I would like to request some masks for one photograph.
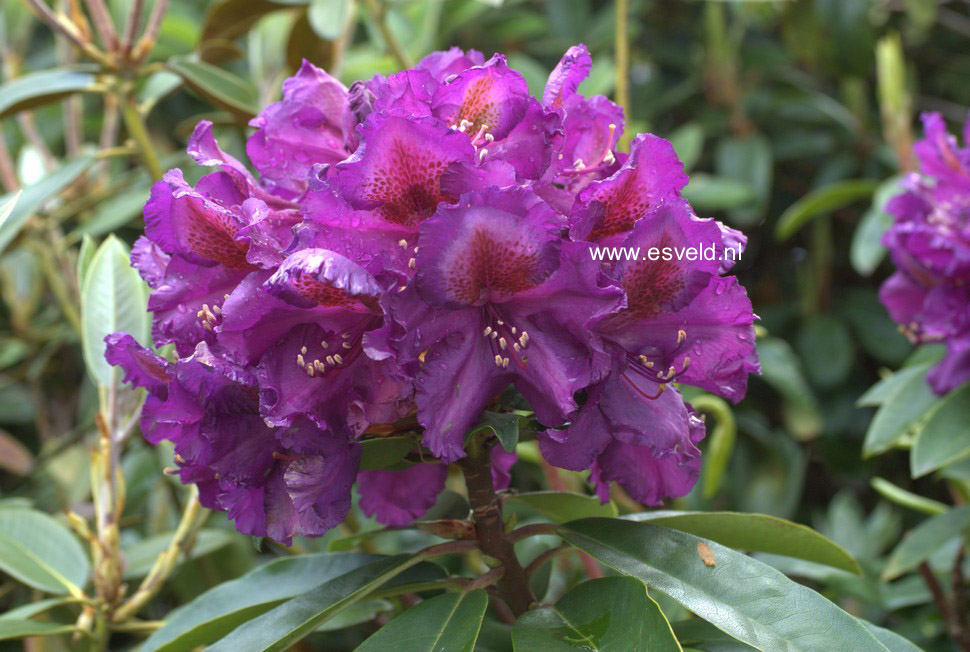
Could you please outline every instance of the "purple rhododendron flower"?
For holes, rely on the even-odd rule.
[[[894,223],[882,238],[898,270],[881,286],[880,298],[902,331],[914,342],[943,342],[946,346],[946,356],[928,373],[928,380],[935,393],[944,394],[970,379],[970,119],[966,124],[963,135],[964,147],[960,148],[955,137],[950,136],[940,114],[924,114],[925,137],[915,148],[922,172],[910,174],[902,183],[904,192],[890,200],[886,210],[895,217]]]
[[[167,361],[123,334],[109,335],[107,358],[124,369],[127,381],[148,391],[141,427],[149,442],[173,441],[181,481],[198,484],[205,506],[226,510],[240,531],[287,541],[294,536],[320,535],[344,520],[357,483],[362,511],[389,526],[401,526],[426,514],[443,488],[449,464],[465,456],[465,436],[499,395],[512,387],[533,407],[541,452],[552,465],[586,471],[604,501],[612,481],[651,506],[689,491],[697,477],[704,425],[674,385],[686,383],[737,401],[745,395],[747,374],[758,371],[751,304],[721,253],[744,248],[744,235],[713,220],[698,218],[681,194],[688,178],[670,143],[653,135],[636,136],[629,155],[616,150],[624,129],[623,110],[605,97],[584,97],[577,91],[592,67],[583,45],[570,48],[551,75],[540,102],[502,56],[455,49],[431,54],[410,70],[354,83],[349,88],[308,62],[284,85],[282,98],[255,117],[246,150],[259,176],[220,149],[207,122],[198,125],[187,148],[194,161],[215,170],[192,187],[176,169],[155,185],[145,209],[146,231],[133,247],[132,262],[150,287],[154,346],[173,344],[176,359]],[[362,440],[401,429],[422,430],[422,449],[386,469],[361,471]],[[591,255],[596,246],[708,248],[719,253],[717,260],[675,258],[610,261]],[[494,445],[490,453],[493,485],[508,488],[516,455]]]

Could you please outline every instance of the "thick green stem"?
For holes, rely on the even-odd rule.
[[[630,65],[629,54],[629,27],[628,23],[629,11],[629,0],[617,0],[615,7],[616,14],[615,25],[615,67],[616,73],[615,94],[616,102],[622,107],[627,125],[632,119],[632,110],[629,80]]]
[[[504,568],[504,573],[498,581],[499,593],[517,617],[528,610],[535,602],[526,574],[515,553],[512,541],[506,532],[501,507],[492,482],[488,447],[473,444],[468,456],[462,463],[469,500],[472,509],[479,546],[482,552],[498,560]]]
[[[138,110],[136,98],[130,95],[122,100],[122,115],[128,133],[137,145],[145,166],[153,180],[160,180],[163,174],[163,170],[144,122]]]

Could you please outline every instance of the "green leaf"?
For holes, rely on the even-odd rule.
[[[150,322],[147,307],[147,286],[130,264],[128,250],[120,240],[111,234],[101,245],[93,256],[81,292],[82,350],[89,374],[97,385],[111,387],[120,374],[104,359],[105,349],[104,337],[113,332],[128,332],[141,343],[148,341]]]
[[[681,648],[667,620],[657,604],[648,594],[642,582],[626,577],[607,577],[583,582],[564,595],[556,605],[528,611],[519,618],[512,631],[515,652],[571,652],[579,649],[594,652],[679,652]]]
[[[353,604],[317,628],[316,632],[328,632],[343,629],[371,621],[383,612],[394,611],[395,605],[389,601],[382,599],[368,599]]]
[[[906,367],[883,379],[868,389],[856,402],[857,407],[877,407],[886,403],[908,383],[913,382],[913,378],[917,377],[925,384],[926,375],[931,365],[930,362]]]
[[[833,388],[843,383],[852,369],[855,356],[855,347],[850,332],[844,322],[831,314],[816,314],[804,321],[798,333],[797,345],[806,374],[814,386],[825,388]],[[818,351],[825,351],[827,355],[818,355]]]
[[[350,7],[350,0],[310,0],[308,11],[309,22],[315,33],[321,38],[328,41],[335,41],[342,35]]]
[[[795,202],[784,211],[776,223],[775,230],[776,239],[782,241],[787,240],[812,219],[829,213],[861,199],[871,196],[879,183],[866,179],[839,181],[814,190]]]
[[[885,256],[886,250],[881,241],[882,235],[892,225],[893,217],[886,212],[886,206],[890,199],[899,194],[902,190],[899,184],[902,177],[895,176],[881,183],[875,192],[872,205],[863,216],[854,232],[850,252],[850,261],[856,272],[863,276],[870,276]]]
[[[0,227],[2,227],[4,223],[10,215],[20,198],[22,191],[18,191],[10,195],[5,195],[2,205],[0,205]]]
[[[755,198],[754,190],[747,184],[740,181],[718,177],[703,173],[697,173],[691,175],[689,184],[684,188],[683,195],[700,211],[726,210],[751,204]]]
[[[474,436],[489,430],[495,435],[505,450],[509,452],[514,452],[520,435],[520,428],[527,418],[514,413],[500,413],[485,411],[482,416],[481,421],[468,434],[469,439]]]
[[[0,252],[2,252],[19,233],[30,217],[41,209],[46,202],[57,195],[85,172],[96,158],[90,154],[83,154],[60,167],[39,181],[19,191],[19,199],[7,214],[5,218],[0,220]],[[10,201],[15,197],[15,193],[0,197],[0,204],[6,210]]]
[[[28,603],[6,612],[0,613],[0,620],[26,620],[56,607],[65,605],[76,601],[76,599],[71,597],[60,597],[56,598],[50,598]]]
[[[277,651],[287,650],[294,644],[307,636],[328,620],[420,561],[420,556],[399,555],[394,557],[382,558],[326,581],[318,586],[279,605],[243,624],[208,648],[208,652],[227,652],[243,649],[254,652]]]
[[[767,208],[771,193],[773,174],[773,157],[770,143],[764,135],[756,133],[745,137],[728,137],[720,140],[715,153],[715,168],[719,176],[746,184],[753,192],[752,206],[737,207],[729,212],[729,222],[740,225],[752,225],[762,218]]]
[[[277,559],[253,570],[239,578],[221,584],[208,590],[190,602],[173,610],[166,618],[166,623],[148,638],[144,645],[143,652],[187,650],[210,643],[224,636],[242,624],[277,605],[322,583],[374,561],[377,556],[360,553],[322,553]]]
[[[739,640],[760,649],[776,652],[831,650],[852,650],[856,652],[887,652],[887,648],[880,643],[857,620],[814,591],[789,579],[766,564],[713,542],[657,525],[616,519],[585,519],[567,524],[559,530],[563,538],[621,573],[635,577],[672,598],[694,613]],[[700,556],[701,544],[708,547],[715,565],[710,567]]]
[[[696,122],[691,122],[681,126],[669,134],[669,140],[678,156],[684,165],[685,171],[689,172],[696,164],[702,153],[705,136],[703,126]]]
[[[89,235],[84,235],[81,240],[81,244],[79,249],[77,262],[76,273],[79,286],[83,287],[87,272],[90,268],[90,264],[96,252],[97,246],[95,240]]]
[[[54,594],[75,593],[87,583],[90,565],[82,546],[68,529],[46,514],[32,509],[12,508],[0,508],[0,570],[23,583],[43,591]]]
[[[47,636],[70,633],[74,631],[74,625],[32,620],[0,619],[0,640],[13,640],[36,636]]]
[[[893,551],[881,576],[886,581],[894,579],[915,568],[928,559],[935,552],[955,538],[959,537],[966,528],[970,527],[970,505],[964,505],[928,519],[912,530]]]
[[[905,638],[887,629],[875,625],[863,619],[859,619],[866,628],[891,652],[925,652]]]
[[[76,70],[53,68],[27,74],[0,85],[0,118],[22,111],[55,102],[77,92],[92,92],[100,90],[95,74],[87,70]]]
[[[733,638],[706,621],[699,618],[690,618],[690,619],[672,623],[672,628],[679,642],[684,646],[691,645],[693,650],[699,648],[709,652],[748,652],[756,649]],[[684,647],[685,652],[689,649]]]
[[[164,533],[141,540],[134,544],[123,548],[123,553],[125,562],[124,579],[133,579],[146,576],[160,553],[170,545],[172,537],[171,533]],[[201,529],[197,534],[188,559],[196,559],[207,555],[231,543],[237,539],[234,533],[227,530],[213,529]],[[179,558],[180,563],[187,559],[183,554]]]
[[[598,498],[582,494],[566,492],[548,491],[540,491],[509,495],[504,504],[509,507],[519,506],[528,508],[557,523],[562,523],[579,518],[594,517],[615,517],[618,512],[615,503],[601,504]]]
[[[393,467],[404,459],[407,454],[415,447],[415,441],[410,437],[402,436],[382,437],[363,440],[361,444],[362,452],[360,470],[375,470]]]
[[[732,512],[695,512],[654,511],[627,515],[623,519],[642,522],[646,521],[715,541],[727,547],[748,551],[778,554],[814,562],[857,574],[861,573],[859,566],[850,554],[837,544],[809,527],[769,515]]]
[[[950,392],[936,403],[924,424],[918,430],[910,456],[911,474],[915,479],[949,464],[970,456],[970,383],[967,383]]]
[[[204,62],[175,59],[168,63],[169,69],[179,75],[189,88],[214,105],[227,110],[235,115],[241,121],[247,121],[258,113],[258,94],[254,86],[249,82],[221,68]]]
[[[903,489],[882,478],[876,477],[870,481],[871,486],[881,495],[888,500],[907,508],[931,515],[941,514],[949,508],[941,502],[927,498]]]
[[[147,184],[141,187],[136,187],[117,194],[98,205],[90,219],[82,223],[71,233],[71,237],[77,237],[83,235],[100,236],[114,231],[126,225],[142,215],[143,210],[150,193],[150,186]]]
[[[787,343],[779,338],[768,337],[757,340],[757,348],[763,371],[763,379],[783,396],[783,415],[787,429],[799,440],[808,440],[818,435],[821,431],[823,423],[816,398],[804,378],[799,360]]]
[[[398,652],[470,652],[474,649],[488,602],[488,597],[484,590],[475,590],[469,593],[447,593],[424,601],[400,614],[360,645],[355,652],[377,652],[391,650]]]

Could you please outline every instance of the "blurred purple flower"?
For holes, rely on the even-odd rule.
[[[881,286],[880,297],[893,319],[899,323],[901,331],[914,342],[940,342],[946,345],[946,356],[929,373],[928,380],[935,393],[944,394],[970,379],[970,119],[964,130],[964,148],[959,148],[956,138],[947,133],[942,117],[938,114],[924,114],[925,137],[915,147],[922,171],[908,176],[902,183],[903,193],[890,200],[886,210],[895,217],[893,225],[882,238],[898,270]]]

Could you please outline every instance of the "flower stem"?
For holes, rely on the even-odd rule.
[[[157,594],[177,564],[178,560],[194,540],[194,536],[208,515],[208,511],[201,507],[197,488],[193,486],[178,526],[168,546],[157,558],[151,569],[137,590],[126,603],[113,614],[113,622],[124,623],[130,619]]]
[[[160,180],[164,173],[144,122],[138,110],[137,101],[132,94],[122,100],[122,116],[129,134],[138,146],[142,159],[147,170],[154,181]]]
[[[504,569],[504,573],[497,583],[502,597],[517,617],[529,609],[535,602],[525,571],[517,559],[512,542],[506,532],[500,504],[492,483],[488,448],[473,442],[467,458],[461,462],[481,552],[498,560]]]
[[[617,0],[615,7],[616,14],[615,25],[615,68],[616,72],[615,91],[615,97],[617,102],[622,108],[624,112],[624,117],[628,124],[632,119],[632,111],[629,82],[630,63],[629,58],[629,0]]]

